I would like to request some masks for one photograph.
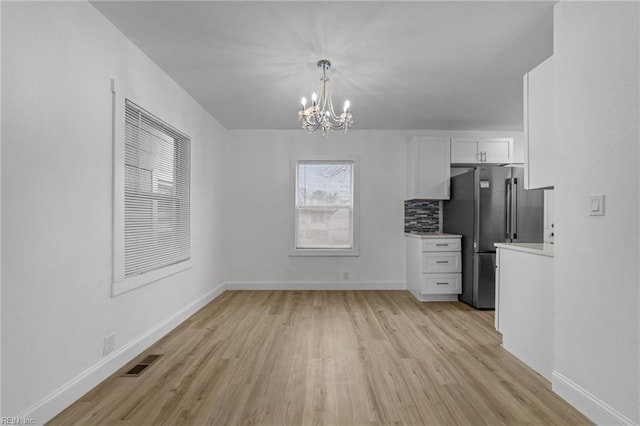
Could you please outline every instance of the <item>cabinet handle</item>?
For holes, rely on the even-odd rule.
[[[436,285],[447,285],[450,283],[446,282],[436,282]]]
[[[436,261],[436,263],[441,264],[445,264],[450,262],[448,261]]]
[[[486,152],[483,152],[482,154],[483,158],[483,162],[486,162]]]
[[[448,244],[436,244],[436,246],[441,247],[447,247],[450,245]]]

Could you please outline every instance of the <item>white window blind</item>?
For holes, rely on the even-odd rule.
[[[354,161],[348,160],[342,161],[326,160],[298,160],[295,165],[295,184],[294,219],[295,223],[294,238],[294,254],[307,254],[338,255],[342,254],[351,255],[355,254],[355,232]]]
[[[185,261],[190,259],[190,138],[127,99],[125,105],[124,172],[124,279],[132,277]]]

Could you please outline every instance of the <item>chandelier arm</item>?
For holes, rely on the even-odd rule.
[[[314,122],[310,122],[306,120],[304,120],[302,127],[305,129],[309,130],[310,132],[318,130],[319,126],[320,128],[320,123]]]
[[[319,124],[314,118],[316,117],[312,116],[310,117],[305,117],[303,123],[303,127],[308,128],[316,127],[315,128],[314,130],[317,130],[317,128],[319,125]]]

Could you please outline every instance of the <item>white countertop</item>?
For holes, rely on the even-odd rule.
[[[461,235],[454,234],[440,233],[405,233],[405,236],[416,238],[426,239],[449,238],[461,238]]]
[[[550,257],[554,257],[554,244],[546,243],[495,243],[494,246],[500,248],[523,252]]]

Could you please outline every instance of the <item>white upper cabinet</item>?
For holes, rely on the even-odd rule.
[[[503,164],[512,162],[512,153],[513,139],[509,138],[510,139],[500,139],[484,140],[479,142],[479,151],[483,153],[483,163],[498,163]]]
[[[472,139],[454,138],[451,142],[451,163],[458,164],[473,164],[478,163],[501,164],[511,163],[513,158],[513,138],[479,139]]]
[[[553,117],[553,56],[545,61],[524,76],[524,127],[525,149],[525,189],[551,188],[554,184],[554,158]]]
[[[407,190],[407,199],[449,199],[450,167],[450,138],[416,137],[409,142],[408,147]]]
[[[481,162],[481,156],[479,156],[479,146],[478,148],[479,140],[463,139],[459,139],[453,138],[451,145],[451,163],[476,163]]]

